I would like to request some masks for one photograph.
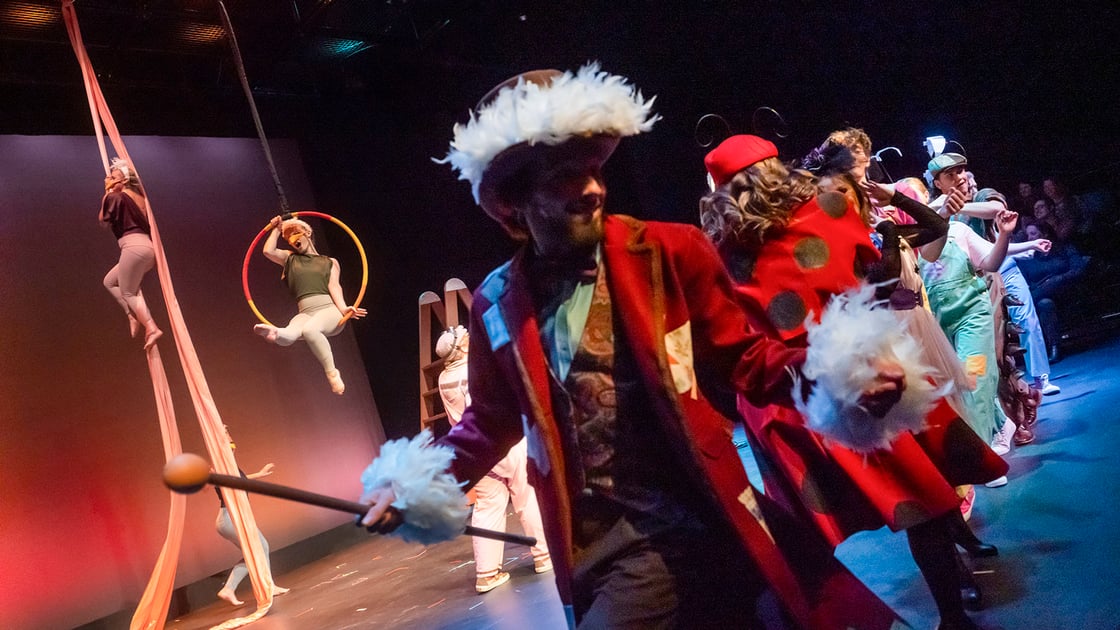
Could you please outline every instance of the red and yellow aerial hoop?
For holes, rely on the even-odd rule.
[[[357,297],[352,306],[356,308],[360,305],[366,290],[368,279],[368,263],[364,248],[354,232],[345,223],[330,215],[315,211],[301,211],[291,213],[291,217],[315,217],[330,221],[338,226],[348,234],[354,243],[361,258],[362,272],[361,286]],[[254,238],[247,251],[243,262],[242,275],[243,292],[250,308],[261,322],[270,326],[274,326],[258,309],[252,297],[248,280],[248,274],[249,264],[253,253],[262,237],[272,229],[271,221]],[[339,322],[340,326],[351,317],[351,313],[346,313]]]

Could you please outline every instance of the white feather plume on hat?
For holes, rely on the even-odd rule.
[[[652,114],[653,99],[645,100],[639,91],[623,77],[602,72],[598,62],[583,65],[576,73],[564,72],[545,86],[520,79],[515,84],[500,89],[496,97],[472,114],[469,123],[455,125],[449,153],[436,163],[449,164],[459,172],[459,178],[470,182],[475,201],[480,203],[480,187],[487,168],[500,153],[519,144],[556,146],[575,136],[607,135],[619,137],[635,135],[649,130],[660,117]]]
[[[796,407],[804,416],[810,429],[857,452],[869,452],[886,447],[903,432],[924,430],[927,415],[953,385],[937,388],[928,378],[937,371],[923,362],[921,347],[916,340],[905,332],[897,317],[886,308],[874,308],[873,286],[865,286],[834,297],[825,310],[819,324],[807,323],[809,347],[802,374],[815,382],[808,400],[795,396]],[[900,399],[882,419],[872,415],[859,404],[862,391],[877,376],[870,360],[879,357],[893,358],[898,361],[905,374],[905,388]]]

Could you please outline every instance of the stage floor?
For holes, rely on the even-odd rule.
[[[1000,556],[975,564],[984,593],[985,609],[972,615],[985,629],[1116,630],[1120,627],[1120,540],[1115,533],[1120,514],[1120,379],[1116,378],[1120,339],[1113,339],[1095,349],[1073,355],[1053,367],[1052,381],[1061,386],[1063,393],[1044,399],[1035,443],[1014,449],[1007,459],[1011,463],[1010,484],[999,489],[980,488],[972,523],[979,537],[1000,547]],[[507,544],[507,565],[512,581],[482,596],[474,593],[474,569],[470,539],[464,538],[426,548],[354,530],[343,549],[275,577],[292,592],[276,598],[270,614],[248,627],[258,630],[329,630],[351,628],[434,628],[464,630],[548,630],[566,627],[551,573],[535,575],[527,548]],[[909,555],[905,535],[882,530],[858,534],[838,547],[837,556],[917,630],[937,627],[934,604]],[[219,600],[167,624],[175,630],[201,629],[253,610],[251,589],[247,579],[238,593],[248,604],[236,609]],[[744,447],[744,462],[755,481],[758,471]],[[511,531],[519,531],[516,518],[509,519]],[[215,593],[221,582],[211,577]]]
[[[353,545],[274,578],[279,585],[289,588],[290,592],[275,598],[268,615],[246,627],[256,630],[330,630],[350,628],[473,628],[552,630],[566,628],[552,573],[535,574],[528,547],[508,544],[504,569],[511,574],[511,581],[482,596],[474,591],[475,573],[471,540],[467,537],[427,547],[369,534],[354,527]],[[238,590],[238,597],[247,603],[237,608],[215,597],[215,602],[168,623],[167,629],[188,630],[208,628],[240,614],[249,614],[255,610],[251,586],[247,578]],[[521,533],[516,518],[510,519],[509,530]],[[211,579],[215,594],[222,583]]]

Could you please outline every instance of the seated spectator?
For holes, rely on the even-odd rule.
[[[1057,362],[1059,355],[1058,343],[1060,336],[1057,306],[1068,288],[1074,284],[1087,268],[1090,258],[1081,254],[1073,244],[1056,238],[1054,229],[1044,220],[1027,227],[1027,239],[1049,238],[1053,245],[1048,253],[1037,253],[1031,257],[1018,259],[1017,263],[1034,297],[1039,318],[1049,351],[1050,363]]]
[[[1011,209],[1019,213],[1021,222],[1025,218],[1033,216],[1034,204],[1040,199],[1034,191],[1032,184],[1028,182],[1020,182],[1018,185],[1018,195],[1014,198],[1010,200]]]
[[[1048,222],[1053,226],[1058,240],[1068,242],[1073,239],[1081,224],[1081,211],[1076,198],[1069,194],[1064,184],[1053,176],[1043,181],[1043,189],[1044,193],[1051,203],[1051,217]]]

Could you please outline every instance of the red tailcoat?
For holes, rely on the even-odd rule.
[[[805,354],[749,331],[744,314],[735,301],[733,287],[713,246],[698,229],[687,225],[644,223],[625,216],[607,216],[602,252],[612,305],[640,372],[652,399],[651,428],[664,434],[674,448],[674,466],[742,541],[745,554],[736,561],[753,563],[800,625],[807,628],[891,628],[898,617],[826,552],[794,566],[762,523],[762,514],[779,508],[752,490],[730,435],[728,421],[716,411],[701,392],[711,387],[734,387],[758,404],[788,398],[791,381],[787,368],[802,363]],[[555,569],[559,594],[571,621],[572,529],[571,498],[578,489],[567,487],[561,435],[551,406],[548,371],[526,273],[525,250],[492,273],[475,292],[471,316],[470,374],[472,403],[459,423],[439,442],[455,450],[454,475],[473,485],[525,434],[528,438],[530,480],[537,493]],[[778,538],[796,537],[802,545],[826,547],[816,534],[781,513],[769,525],[784,527]]]

